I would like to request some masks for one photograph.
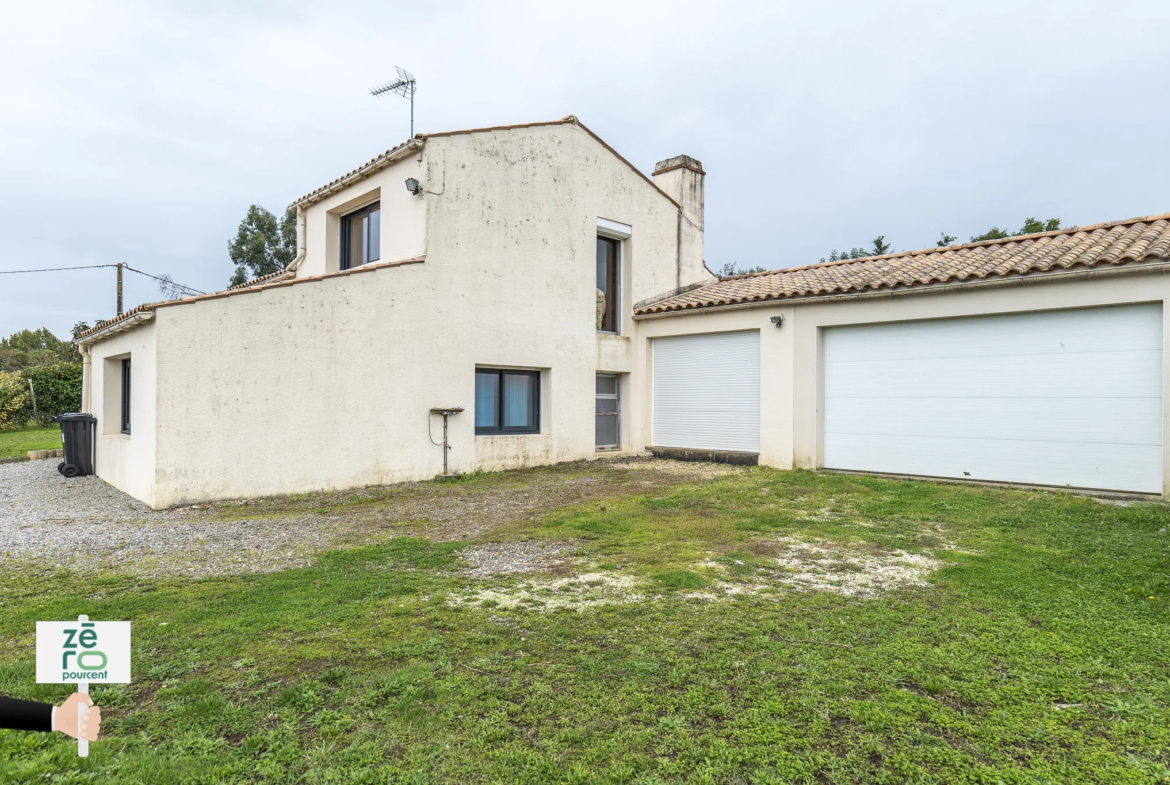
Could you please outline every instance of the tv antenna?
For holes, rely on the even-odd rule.
[[[413,126],[414,118],[413,103],[417,84],[414,76],[400,67],[395,66],[398,76],[397,80],[389,82],[376,86],[370,90],[370,94],[376,97],[390,93],[395,93],[401,96],[409,98],[411,106],[410,136],[413,140],[414,134]]]

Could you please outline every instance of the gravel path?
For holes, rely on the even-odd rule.
[[[110,519],[145,518],[159,516],[145,504],[125,494],[93,476],[67,479],[56,470],[58,460],[50,459],[0,464],[0,543],[10,527],[34,523],[82,519]]]
[[[497,474],[489,484],[411,483],[338,492],[219,503],[155,511],[95,477],[65,479],[56,470],[56,459],[0,464],[0,560],[33,560],[40,565],[90,569],[113,568],[143,575],[176,575],[196,577],[272,571],[311,563],[314,554],[332,548],[367,544],[406,534],[437,540],[466,539],[573,505],[645,492],[649,488],[702,480],[736,471],[733,467],[643,459],[585,463]],[[565,559],[565,547],[522,542],[474,546],[465,551],[470,578],[502,573],[555,570]]]
[[[201,520],[189,509],[156,511],[95,477],[65,479],[56,471],[56,460],[41,460],[0,465],[0,558],[31,558],[43,564],[59,566],[129,567],[136,573],[199,576],[271,571],[310,563],[309,554],[329,547],[336,537],[335,521],[312,516],[224,522]]]

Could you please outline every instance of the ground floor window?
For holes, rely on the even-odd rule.
[[[121,412],[120,431],[125,434],[131,433],[131,421],[130,417],[131,409],[131,360],[128,358],[121,361]]]
[[[596,433],[596,448],[600,450],[605,449],[616,449],[620,447],[620,378],[615,374],[596,374],[596,400],[595,411]]]
[[[530,371],[480,368],[475,371],[475,424],[476,434],[524,434],[539,433],[540,372]]]

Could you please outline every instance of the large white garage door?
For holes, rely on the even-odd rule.
[[[653,446],[666,447],[753,452],[759,452],[760,362],[759,331],[655,338],[652,343],[653,378],[652,405]]]
[[[1159,304],[828,328],[824,332],[824,465],[829,468],[1158,493],[1162,492],[1162,318]]]

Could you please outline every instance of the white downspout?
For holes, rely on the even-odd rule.
[[[82,395],[81,412],[91,414],[92,367],[90,350],[88,345],[83,345],[79,347],[83,360],[83,376]]]

